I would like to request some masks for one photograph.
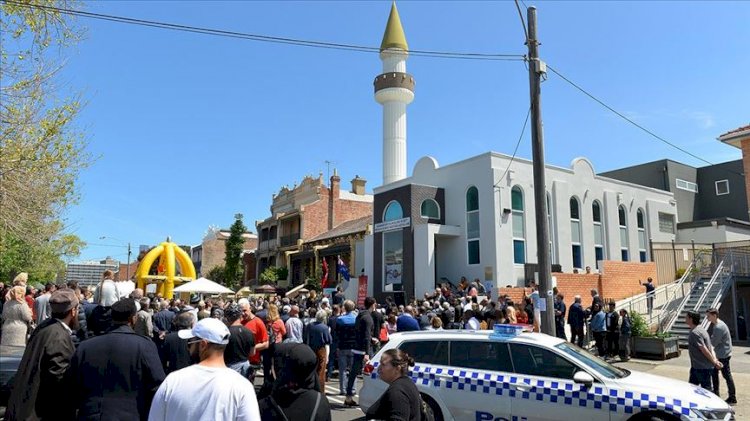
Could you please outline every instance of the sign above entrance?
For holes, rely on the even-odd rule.
[[[374,224],[373,231],[375,233],[388,231],[405,228],[410,226],[411,222],[410,217],[406,217],[397,220],[381,222],[376,224]]]

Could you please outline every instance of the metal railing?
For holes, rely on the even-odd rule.
[[[711,271],[712,252],[708,251],[701,251],[693,260],[686,270],[682,278],[678,281],[672,297],[656,316],[657,332],[663,332],[669,331],[689,299],[693,291],[698,285],[695,281]]]
[[[721,306],[722,301],[725,295],[734,282],[731,270],[731,263],[723,270],[721,283],[721,287],[718,293],[710,304],[708,308],[714,308],[718,310]],[[707,328],[709,323],[708,319],[705,317],[701,325],[702,327]],[[696,306],[696,309],[700,308],[700,306]]]
[[[720,277],[725,274],[724,260],[722,260],[717,267],[717,268],[710,280],[705,286],[704,289],[695,305],[692,310],[696,310],[700,309],[703,304],[713,288],[715,284]],[[722,279],[723,282],[723,276]]]
[[[648,311],[648,305],[649,297],[648,293],[642,293],[623,301],[619,302],[616,308],[621,309],[626,308],[631,313],[635,312],[643,315],[646,319],[648,326],[656,324],[662,325],[665,313],[669,313],[678,307],[686,296],[686,293],[693,282],[694,278],[700,274],[705,266],[710,266],[711,258],[710,252],[706,251],[701,251],[695,255],[680,279],[673,283],[660,286],[652,293],[653,303],[651,312]]]
[[[282,236],[280,238],[280,246],[283,247],[294,245],[298,242],[296,241],[300,239],[300,234],[299,232],[288,235]]]

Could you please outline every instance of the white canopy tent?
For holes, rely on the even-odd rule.
[[[233,294],[234,291],[208,279],[202,277],[193,281],[187,282],[180,286],[174,289],[174,293],[193,293],[216,294]]]

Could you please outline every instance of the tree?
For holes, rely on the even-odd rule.
[[[70,16],[50,8],[76,9],[79,3],[69,0],[27,0],[21,3],[4,2],[0,4],[3,16],[0,20],[0,257],[0,275],[22,270],[31,272],[39,267],[47,267],[39,274],[47,277],[53,266],[59,266],[62,258],[75,254],[82,244],[77,237],[66,235],[62,216],[64,211],[79,198],[76,181],[81,170],[90,164],[92,157],[87,153],[84,137],[71,125],[81,106],[79,95],[72,93],[62,93],[56,83],[56,77],[64,61],[64,51],[79,40],[83,32]]]
[[[225,284],[225,266],[220,265],[212,268],[206,275],[207,278],[217,283],[221,284]]]
[[[225,244],[226,249],[225,256],[225,278],[226,286],[232,289],[240,283],[244,269],[240,263],[244,243],[243,234],[247,231],[242,221],[243,214],[235,214],[235,221],[230,228],[230,235]]]

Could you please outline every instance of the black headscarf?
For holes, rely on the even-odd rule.
[[[319,392],[321,389],[316,371],[317,363],[317,359],[316,355],[309,346],[299,343],[282,343],[276,345],[273,359],[274,369],[276,376],[273,393],[274,398],[283,396],[290,393],[294,394],[303,392],[307,390],[314,390]]]

